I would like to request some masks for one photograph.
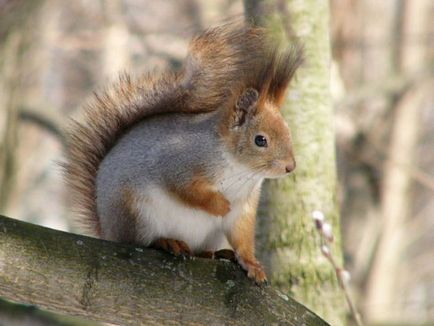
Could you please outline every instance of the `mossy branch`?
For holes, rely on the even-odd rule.
[[[0,296],[12,301],[33,304],[54,312],[85,317],[94,320],[124,325],[137,324],[245,324],[328,325],[323,320],[294,300],[281,294],[270,286],[260,287],[253,284],[236,264],[230,262],[201,259],[188,259],[178,258],[162,252],[131,245],[125,245],[58,231],[0,216]]]

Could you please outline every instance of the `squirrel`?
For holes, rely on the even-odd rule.
[[[267,281],[264,269],[255,257],[255,220],[261,185],[264,179],[283,177],[295,168],[290,130],[279,110],[284,100],[288,85],[303,59],[301,46],[296,44],[283,49],[269,37],[264,29],[243,23],[231,23],[209,29],[192,39],[185,62],[180,70],[149,73],[136,79],[123,74],[115,85],[95,95],[85,107],[82,121],[73,120],[67,132],[67,160],[64,165],[67,183],[83,224],[90,234],[111,241],[133,243],[160,248],[178,255],[192,255],[231,247],[239,264],[257,284]]]

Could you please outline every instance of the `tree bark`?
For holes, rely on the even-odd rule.
[[[20,71],[17,72],[21,56],[19,54],[23,43],[22,36],[19,32],[13,31],[7,38],[4,46],[0,47],[0,88],[2,91],[0,94],[0,184],[0,211],[5,210],[8,204],[9,196],[12,191],[14,184],[16,151],[17,143],[17,123],[18,111],[17,109],[19,77]]]
[[[100,323],[77,317],[56,314],[39,309],[33,305],[13,303],[0,298],[0,325],[15,326],[104,326]]]
[[[415,157],[421,126],[421,114],[424,101],[432,90],[433,82],[432,78],[425,81],[421,80],[397,96],[396,103],[393,113],[393,124],[387,151],[388,157],[383,166],[383,175],[381,193],[381,224],[379,229],[380,237],[367,284],[365,304],[365,313],[370,323],[379,323],[392,320],[401,321],[406,317],[403,313],[405,305],[401,295],[397,295],[399,287],[399,281],[402,277],[403,263],[407,250],[404,244],[408,235],[407,230],[410,224],[411,200],[412,175],[407,167],[412,167],[416,165]],[[430,18],[426,14],[432,6],[432,2],[428,0],[400,2],[399,30],[394,32],[397,36],[394,67],[398,74],[407,75],[423,70],[426,65],[426,49],[422,46],[409,46],[405,42],[409,35],[423,35],[429,23]]]
[[[208,324],[213,325],[230,324],[269,325],[273,324],[292,325],[328,325],[315,314],[291,298],[269,287],[259,287],[253,284],[236,264],[225,261],[213,261],[199,258],[191,259],[177,258],[163,252],[86,237],[53,230],[0,216],[0,296],[12,301],[28,303],[59,313],[81,316],[100,321],[125,325],[181,324],[186,325]]]
[[[335,276],[335,272],[321,254],[320,247],[311,214],[315,210],[321,210],[334,227],[335,243],[333,250],[334,255],[339,262],[342,258],[336,188],[335,143],[334,133],[333,110],[329,88],[330,45],[329,34],[329,3],[325,1],[306,0],[266,1],[249,1],[245,1],[246,12],[254,15],[254,21],[269,28],[274,34],[288,44],[297,41],[303,44],[305,51],[305,63],[298,71],[295,79],[290,86],[290,90],[282,112],[292,131],[297,168],[292,176],[266,183],[259,218],[259,243],[260,257],[268,268],[272,283],[302,302],[334,325],[343,325],[345,318],[345,304]]]

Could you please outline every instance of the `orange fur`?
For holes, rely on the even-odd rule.
[[[85,108],[83,120],[72,122],[67,135],[67,161],[64,165],[65,175],[73,203],[81,217],[81,223],[90,234],[102,236],[97,210],[95,182],[100,163],[121,136],[136,123],[152,115],[182,112],[193,113],[208,112],[222,108],[232,108],[241,91],[249,87],[255,88],[261,96],[261,103],[267,101],[280,105],[287,85],[302,60],[301,49],[297,45],[282,52],[269,41],[264,29],[238,23],[209,29],[192,40],[184,67],[178,72],[165,71],[160,74],[147,74],[135,80],[126,75],[122,76],[117,83],[104,92],[95,94],[92,100]],[[229,210],[227,202],[217,193],[209,191],[203,182],[199,188],[203,191],[198,197],[192,196],[186,201],[201,206],[214,214],[221,215]],[[203,199],[208,196],[213,200],[207,205]]]
[[[210,181],[205,177],[199,173],[193,177],[191,182],[181,188],[177,187],[171,187],[170,189],[173,194],[185,204],[193,208],[199,208],[215,216],[225,216],[230,210],[230,202],[225,198],[223,194],[216,190]]]
[[[172,253],[177,256],[181,255],[186,256],[192,256],[193,254],[188,245],[183,241],[170,239],[166,239],[160,238],[152,243],[151,246],[152,247],[157,249],[161,249]]]
[[[101,230],[96,210],[95,181],[99,165],[104,157],[124,131],[132,125],[145,117],[170,108],[175,99],[168,96],[177,90],[173,87],[177,78],[175,74],[168,74],[159,78],[150,75],[144,76],[133,82],[129,76],[122,76],[116,85],[102,94],[95,94],[94,99],[85,107],[83,122],[73,121],[68,129],[67,161],[64,166],[67,183],[71,191],[73,203],[82,217],[82,223],[90,234],[101,236]]]
[[[245,210],[236,223],[228,236],[228,239],[236,254],[237,258],[240,263],[247,271],[249,277],[254,279],[258,283],[266,282],[266,275],[261,265],[257,260],[255,256],[255,233],[256,211],[259,199],[259,191],[253,191],[246,204]]]
[[[249,128],[241,130],[237,130],[233,128],[234,115],[236,115],[235,110],[229,110],[219,126],[219,132],[226,144],[230,147],[232,152],[242,152],[242,155],[236,156],[239,161],[253,168],[258,168],[258,158],[257,149],[253,143],[240,142],[240,138],[249,139],[253,139],[257,130],[261,131],[272,139],[284,138],[288,141],[284,143],[270,142],[268,151],[261,154],[261,161],[266,162],[275,161],[278,156],[280,165],[264,165],[270,175],[280,175],[287,165],[295,167],[295,161],[293,154],[291,136],[289,129],[276,104],[267,101],[261,104],[260,101],[255,109],[254,118],[251,119],[250,124],[254,124],[255,128]]]

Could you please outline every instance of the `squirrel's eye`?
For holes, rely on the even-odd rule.
[[[268,146],[266,137],[262,135],[257,135],[255,138],[255,144],[260,147],[266,147]]]

